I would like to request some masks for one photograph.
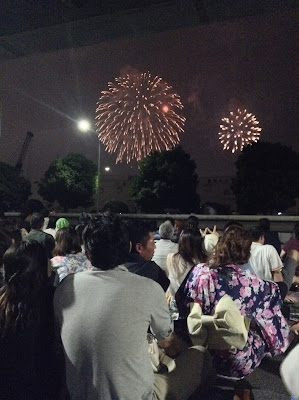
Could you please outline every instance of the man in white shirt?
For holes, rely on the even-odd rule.
[[[264,280],[271,280],[275,282],[282,282],[283,280],[282,272],[283,264],[275,248],[271,245],[264,245],[264,233],[261,227],[255,227],[249,230],[253,241],[251,247],[251,253],[250,257],[249,262],[258,277]]]

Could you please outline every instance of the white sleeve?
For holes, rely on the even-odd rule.
[[[269,255],[269,260],[271,268],[271,271],[276,271],[284,267],[281,259],[278,254],[276,250],[272,245],[268,245]]]
[[[281,376],[284,382],[284,383],[290,394],[296,398],[299,398],[299,381],[298,377],[299,365],[299,343],[297,346],[290,352],[282,363],[280,369]]]

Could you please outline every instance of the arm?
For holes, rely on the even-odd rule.
[[[150,328],[152,332],[157,339],[164,339],[169,337],[173,330],[173,325],[170,316],[165,294],[162,289],[158,284],[151,280],[151,286],[148,295],[151,299],[151,313]]]

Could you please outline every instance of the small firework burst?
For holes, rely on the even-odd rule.
[[[132,159],[140,160],[153,151],[169,150],[179,143],[179,133],[183,132],[185,118],[181,113],[183,106],[179,97],[168,84],[159,77],[153,77],[148,73],[132,74],[122,77],[116,78],[114,83],[108,82],[108,91],[103,91],[97,104],[96,115],[96,129],[99,139],[105,146],[106,151],[117,154],[116,162],[121,162],[124,158],[128,164]]]
[[[220,142],[223,146],[223,150],[231,150],[233,154],[237,150],[243,151],[243,147],[258,141],[260,137],[260,133],[262,129],[259,126],[259,122],[253,114],[249,113],[245,110],[238,109],[236,112],[230,112],[229,117],[222,118],[220,126],[221,131],[218,133]]]

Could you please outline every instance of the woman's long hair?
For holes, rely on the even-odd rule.
[[[20,333],[26,329],[31,322],[36,321],[39,315],[40,300],[47,281],[47,271],[48,263],[47,252],[43,245],[34,241],[22,241],[11,246],[5,253],[3,257],[4,275],[4,284],[0,291],[0,333],[3,337],[16,332]]]
[[[222,266],[232,264],[241,265],[248,262],[250,255],[250,250],[252,241],[251,234],[242,227],[235,225],[230,225],[224,232],[222,236],[220,236],[219,240],[215,248],[215,254],[212,256],[211,263],[214,266]]]
[[[187,268],[188,264],[195,265],[201,262],[205,262],[206,257],[202,249],[202,238],[200,233],[196,232],[192,229],[187,229],[182,231],[178,243],[179,247],[178,252],[174,256],[174,269],[178,271],[178,267],[179,259],[181,256],[185,263]]]
[[[53,256],[65,256],[69,254],[74,254],[78,253],[82,251],[80,242],[80,238],[78,233],[75,229],[74,227],[65,227],[60,229],[59,229],[56,234],[55,241],[55,246],[53,252]]]

